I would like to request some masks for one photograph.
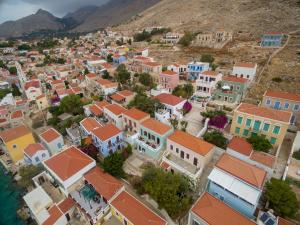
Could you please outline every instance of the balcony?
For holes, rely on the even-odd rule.
[[[70,194],[72,198],[88,217],[92,219],[94,223],[96,222],[104,216],[109,210],[109,206],[90,184],[86,184],[82,186],[81,186],[74,191],[70,193]]]
[[[158,145],[155,141],[147,139],[141,136],[139,136],[137,140],[136,138],[137,145],[138,144],[142,146],[147,149],[152,150],[150,151],[156,152],[160,151],[162,147],[162,145]]]

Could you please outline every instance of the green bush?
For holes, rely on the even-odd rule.
[[[252,135],[251,137],[247,138],[247,140],[252,146],[254,150],[259,151],[266,152],[270,152],[268,151],[272,148],[272,144],[264,137],[257,135]]]
[[[104,171],[116,177],[121,178],[125,176],[125,173],[123,169],[123,165],[124,161],[122,155],[119,153],[118,152],[114,152],[105,158],[103,162],[103,167]]]
[[[190,32],[186,32],[183,37],[181,37],[178,43],[183,46],[185,47],[189,46],[195,37],[195,34],[194,34]]]
[[[282,78],[278,77],[276,77],[272,78],[272,81],[275,82],[279,83],[282,82]]]
[[[293,158],[298,159],[296,160],[300,160],[300,151],[297,151],[293,153]]]
[[[206,132],[203,137],[204,140],[221,148],[226,149],[228,142],[228,141],[221,132],[215,130],[211,132]]]

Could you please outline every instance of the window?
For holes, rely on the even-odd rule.
[[[35,157],[35,161],[38,162],[39,162],[39,157]]]
[[[294,109],[295,111],[299,111],[300,105],[296,104],[298,105],[294,105]]]
[[[57,147],[59,148],[63,148],[62,147],[61,143],[57,143]]]
[[[177,147],[176,149],[176,153],[179,153],[179,149]]]
[[[273,130],[273,134],[279,134],[280,130],[280,126],[274,126]]]
[[[243,119],[240,115],[237,119],[237,123],[240,124],[242,124]]]
[[[251,119],[247,119],[246,122],[246,126],[248,127],[252,126],[251,125],[252,120]]]
[[[45,158],[46,156],[46,154],[44,152],[42,155],[42,158]]]
[[[273,146],[276,142],[277,140],[277,139],[273,137],[271,137],[270,142]]]
[[[258,131],[260,129],[261,121],[256,120],[254,123],[253,129],[256,131]]]
[[[170,149],[173,150],[173,145],[170,145]]]
[[[16,146],[18,145],[14,144],[12,146],[14,149],[18,147]]]
[[[198,159],[196,158],[194,158],[194,161],[193,163],[196,167],[198,163]]]
[[[189,154],[186,154],[186,158],[189,159]]]
[[[284,108],[287,109],[289,108],[289,103],[287,101],[284,105]]]
[[[271,100],[269,99],[266,100],[266,105],[271,105]]]
[[[240,128],[238,127],[235,128],[235,133],[238,134],[240,133]]]
[[[265,123],[263,127],[263,131],[264,131],[268,132],[270,125],[271,124]]]
[[[243,135],[244,136],[248,136],[249,132],[249,130],[245,129],[244,128]]]

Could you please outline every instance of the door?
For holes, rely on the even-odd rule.
[[[275,110],[276,109],[280,109],[280,102],[278,101],[276,101],[274,105]]]
[[[180,156],[183,160],[184,158],[184,153],[185,152],[181,151]]]

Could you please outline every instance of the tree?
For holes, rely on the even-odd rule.
[[[130,45],[132,45],[132,40],[130,39],[128,39],[127,43]]]
[[[113,176],[120,178],[124,177],[125,173],[123,169],[123,165],[124,161],[122,155],[116,151],[105,158],[103,162],[103,167],[104,171],[112,175]]]
[[[27,166],[22,166],[19,170],[19,174],[21,178],[19,181],[19,185],[25,188],[26,188],[30,187],[33,183],[32,182],[32,178],[39,174],[40,173],[42,169],[39,167],[31,165]]]
[[[145,95],[146,94],[141,93],[137,95],[134,98],[128,105],[129,108],[134,107],[135,107],[141,110],[142,111],[149,113],[153,118],[154,116],[156,108],[157,109],[162,108],[162,104],[156,99],[150,98]]]
[[[144,30],[143,32],[134,34],[134,41],[136,42],[147,41],[151,41],[151,33],[148,32]]]
[[[13,66],[14,67],[10,67],[9,70],[10,74],[15,75],[17,74],[17,68]]]
[[[273,178],[271,178],[271,180],[267,182],[266,187],[266,195],[268,200],[270,204],[270,208],[274,210],[277,215],[285,217],[291,217],[293,218],[297,212],[299,208],[299,204],[295,194],[292,190],[290,186],[284,181]]]
[[[226,149],[228,142],[228,140],[224,137],[223,133],[213,130],[215,131],[210,132],[206,132],[203,137],[204,140],[217,146],[218,147],[225,149]]]
[[[5,68],[6,66],[4,62],[2,61],[4,60],[0,60],[0,68]]]
[[[180,123],[181,126],[181,130],[185,132],[188,125],[188,121],[186,121],[182,120]]]
[[[87,74],[89,74],[89,72],[88,68],[85,68],[84,72],[85,76]]]
[[[139,82],[145,86],[152,88],[154,83],[153,84],[153,80],[150,74],[148,73],[141,73],[139,76]]]
[[[113,55],[112,54],[108,54],[107,57],[107,62],[109,63],[113,62]]]
[[[83,104],[81,100],[80,96],[72,94],[63,98],[60,103],[60,108],[63,112],[67,113],[71,113],[74,115],[83,114]]]
[[[223,111],[219,110],[208,110],[205,112],[201,112],[201,115],[205,118],[212,118],[218,116],[224,116],[227,114]]]
[[[126,84],[130,82],[131,75],[130,72],[128,72],[124,64],[122,64],[118,66],[116,70],[117,72],[116,77],[117,81],[121,84]]]
[[[105,79],[111,79],[112,78],[109,73],[109,72],[105,70],[103,73],[102,78]]]
[[[169,121],[174,129],[177,129],[178,127],[179,122],[176,118],[173,118],[169,119]]]
[[[185,32],[184,36],[180,38],[180,39],[178,43],[183,46],[185,47],[189,46],[195,37],[195,36],[196,35],[191,32]]]
[[[18,46],[18,50],[24,50],[28,51],[31,50],[31,46],[27,44],[22,44]]]
[[[269,141],[269,140],[262,136],[256,135],[252,135],[251,137],[247,138],[247,140],[252,146],[254,150],[258,151],[267,152],[272,148],[272,144]]]
[[[209,54],[204,54],[202,55],[201,56],[201,62],[206,62],[210,64],[210,66],[211,66],[215,59],[214,58],[214,57]]]
[[[7,88],[5,89],[0,89],[0,100],[4,98],[7,94],[11,93],[11,90]]]
[[[12,92],[13,96],[21,96],[22,94],[16,84],[13,83],[12,86]]]
[[[190,84],[183,84],[185,85],[180,85],[176,86],[172,92],[172,94],[178,96],[178,97],[189,98],[193,95],[194,91],[194,89],[192,85]]]
[[[56,63],[61,64],[65,64],[66,62],[66,60],[62,58],[58,58],[56,61]]]

